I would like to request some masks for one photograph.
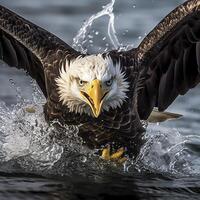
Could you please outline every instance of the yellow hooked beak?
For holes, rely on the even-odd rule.
[[[91,108],[93,113],[96,118],[100,115],[103,102],[104,98],[108,92],[106,92],[103,90],[101,81],[97,79],[95,79],[88,85],[85,91],[81,91],[82,98],[83,96],[85,100],[88,103]]]

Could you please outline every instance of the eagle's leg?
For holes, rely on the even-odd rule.
[[[115,153],[111,154],[110,145],[109,145],[102,150],[101,158],[105,160],[118,162],[119,163],[123,163],[128,159],[125,157],[123,157],[124,152],[125,154],[125,149],[123,147],[117,150]]]

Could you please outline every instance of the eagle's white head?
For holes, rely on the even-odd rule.
[[[85,113],[94,117],[98,117],[103,110],[109,111],[110,107],[114,109],[121,106],[127,97],[126,93],[129,87],[129,83],[125,77],[125,73],[121,71],[120,63],[114,64],[110,57],[103,58],[101,54],[97,55],[92,55],[84,57],[79,57],[69,63],[68,61],[61,67],[59,76],[56,80],[60,101],[69,108],[70,112],[81,113],[79,114]]]

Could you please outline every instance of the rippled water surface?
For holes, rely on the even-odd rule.
[[[77,136],[78,127],[65,125],[62,129],[62,136],[60,130],[56,130],[45,122],[43,112],[44,98],[34,82],[23,72],[7,66],[1,62],[0,70],[0,200],[9,199],[100,199],[123,196],[127,198],[134,197],[141,199],[199,199],[200,187],[200,111],[199,104],[200,94],[198,86],[183,97],[179,97],[169,110],[183,115],[182,119],[156,124],[149,124],[145,136],[146,140],[137,159],[128,161],[125,165],[119,166],[99,160],[94,151],[88,149],[82,145],[82,140]],[[184,1],[178,0],[128,0],[122,1],[98,0],[79,0],[73,1],[65,0],[34,0],[1,0],[1,4],[11,9],[37,24],[56,34],[75,48],[85,52],[102,52],[108,49],[136,47],[149,31],[171,10]],[[27,112],[30,108],[36,112]]]

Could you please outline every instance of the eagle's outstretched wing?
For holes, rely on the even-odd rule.
[[[141,119],[147,119],[153,108],[154,107],[158,107],[159,111],[165,110],[175,99],[179,95],[183,95],[191,88],[195,87],[200,81],[200,0],[189,0],[178,7],[162,20],[146,38],[140,44],[136,51],[136,55],[138,59],[138,63],[143,71],[142,71],[144,78],[144,88],[139,91],[138,98],[138,111]],[[133,53],[129,50],[129,54]]]
[[[2,6],[0,6],[0,59],[1,59],[11,66],[24,69],[35,79],[46,97],[47,91],[45,85],[45,79],[44,72],[45,68],[50,67],[53,65],[59,65],[63,62],[64,58],[71,59],[80,55],[80,53],[74,50],[68,45],[54,35],[28,21],[9,10]]]

